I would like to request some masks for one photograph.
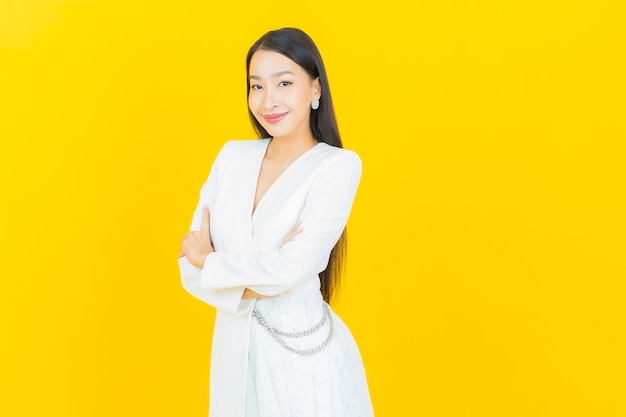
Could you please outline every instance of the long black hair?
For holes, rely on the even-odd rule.
[[[294,28],[284,28],[267,32],[252,45],[248,52],[246,60],[246,70],[247,96],[250,92],[250,62],[254,53],[259,50],[264,50],[280,53],[294,62],[304,69],[312,79],[319,78],[321,89],[320,105],[317,110],[311,111],[310,120],[310,127],[314,138],[319,142],[324,142],[332,146],[342,148],[343,146],[338,129],[327,76],[321,56],[317,47],[311,38],[302,30]],[[320,274],[321,290],[324,300],[329,303],[339,288],[340,278],[344,268],[347,246],[347,233],[345,229],[331,252],[328,266]],[[256,119],[250,109],[247,110],[253,127],[260,139],[272,137]]]

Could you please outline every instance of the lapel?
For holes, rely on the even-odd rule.
[[[315,154],[317,150],[323,147],[323,141],[309,149],[293,161],[275,180],[266,191],[258,203],[256,209],[253,210],[257,184],[261,166],[269,144],[269,140],[264,140],[264,145],[259,147],[258,151],[255,154],[255,163],[253,164],[255,173],[251,179],[251,195],[249,206],[251,215],[250,218],[252,226],[259,216],[256,214],[263,210],[265,206],[269,204],[266,200],[271,200],[276,192],[279,192],[283,182],[288,180],[291,172],[297,169],[299,165]]]

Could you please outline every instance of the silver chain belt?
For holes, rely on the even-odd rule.
[[[275,340],[277,342],[286,349],[294,353],[304,356],[310,356],[322,351],[328,346],[334,334],[334,321],[328,305],[324,301],[323,306],[324,311],[322,319],[313,327],[299,332],[285,332],[277,329],[271,326],[260,312],[255,308],[253,309],[252,314],[258,322]],[[329,321],[329,333],[326,339],[319,345],[309,349],[296,349],[288,345],[283,338],[301,338],[312,334],[320,330],[327,320]]]

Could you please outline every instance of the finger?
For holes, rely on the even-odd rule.
[[[185,256],[185,253],[182,247],[179,250],[179,257],[181,257]]]
[[[294,240],[295,237],[300,234],[303,230],[300,226],[302,222],[298,222],[294,228],[290,230],[288,234],[285,237],[282,243],[281,247]]]
[[[191,232],[189,232],[185,233],[185,234],[181,240],[181,242],[182,242],[189,237],[190,233]]]
[[[207,205],[204,205],[202,211],[202,218],[201,229],[200,231],[203,236],[208,237],[210,234],[210,215],[209,210]]]
[[[303,229],[301,228],[296,228],[298,229],[292,229],[288,234],[286,237],[288,240],[291,240],[296,236],[301,233]]]
[[[302,230],[300,229],[296,231],[294,231],[287,236],[285,240],[285,244],[286,243],[294,241],[295,237],[299,234],[300,234]]]
[[[302,226],[301,228],[302,223],[300,220],[294,227],[290,233],[291,239],[299,234],[303,231]]]

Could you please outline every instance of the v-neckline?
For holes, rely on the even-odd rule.
[[[293,166],[306,155],[310,153],[312,150],[317,148],[323,142],[319,142],[304,152],[292,161],[274,180],[268,187],[255,206],[258,184],[264,159],[266,157],[271,139],[267,139],[265,146],[260,153],[261,156],[256,171],[256,175],[253,182],[252,205],[250,219],[253,219],[259,208],[263,203],[267,194],[273,189],[275,185],[285,174]]]

